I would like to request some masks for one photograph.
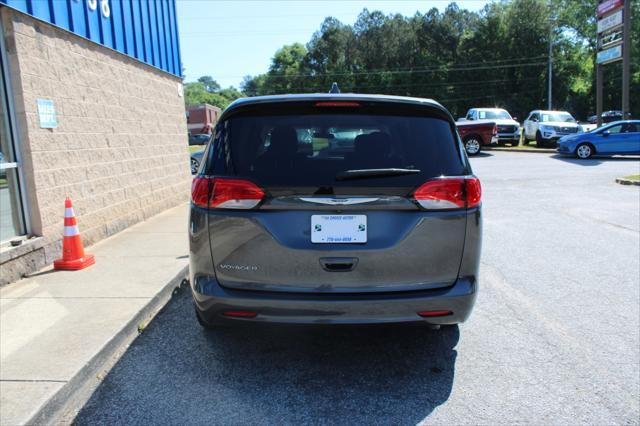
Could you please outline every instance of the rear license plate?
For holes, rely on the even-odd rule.
[[[311,243],[367,243],[367,219],[366,215],[311,215]]]

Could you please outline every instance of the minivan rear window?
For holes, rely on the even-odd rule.
[[[433,177],[445,175],[461,175],[465,173],[465,165],[459,154],[456,137],[448,121],[437,117],[375,114],[343,113],[331,111],[326,113],[248,114],[233,116],[218,125],[214,148],[214,159],[207,173],[214,175],[228,175],[248,178],[264,187],[337,187],[341,186],[414,187]],[[414,173],[343,180],[336,177],[346,170],[403,169],[420,171]]]

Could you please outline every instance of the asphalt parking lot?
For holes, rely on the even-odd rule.
[[[544,154],[493,152],[472,159],[474,170],[483,181],[485,225],[480,292],[472,318],[461,326],[438,331],[401,327],[299,328],[255,328],[204,332],[195,321],[188,289],[183,289],[152,322],[119,361],[77,417],[76,424],[418,424],[492,424],[503,423],[564,424],[637,424],[640,420],[640,257],[640,187],[616,185],[615,177],[640,173],[639,158],[618,158],[581,161]]]

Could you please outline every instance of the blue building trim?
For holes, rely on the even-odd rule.
[[[135,31],[133,25],[133,15],[131,12],[131,0],[120,0],[123,16],[123,27],[122,31],[124,35],[125,50],[126,54],[134,57],[136,56],[135,43]]]
[[[144,55],[146,62],[151,63],[155,63],[154,60],[152,44],[151,38],[150,19],[150,14],[148,6],[148,0],[134,0],[134,4],[138,3],[140,11],[140,16],[142,23],[141,27],[142,33],[143,43],[145,50]]]
[[[173,51],[177,53],[177,55],[173,55],[175,74],[182,75],[182,67],[181,54],[179,42],[179,32],[178,27],[176,9],[176,5],[174,1],[169,4],[169,12],[171,35],[173,43]]]
[[[182,77],[182,67],[178,35],[178,27],[176,13],[176,0],[0,0],[0,6],[4,5],[104,46],[134,58],[171,74]]]

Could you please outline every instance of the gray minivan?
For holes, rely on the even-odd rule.
[[[258,322],[312,324],[413,323],[440,325],[461,323],[468,317],[475,302],[482,230],[480,181],[473,175],[450,113],[438,103],[427,99],[374,95],[340,94],[307,94],[247,98],[235,101],[222,114],[193,182],[189,226],[190,250],[190,282],[198,320],[204,327],[233,322]]]

